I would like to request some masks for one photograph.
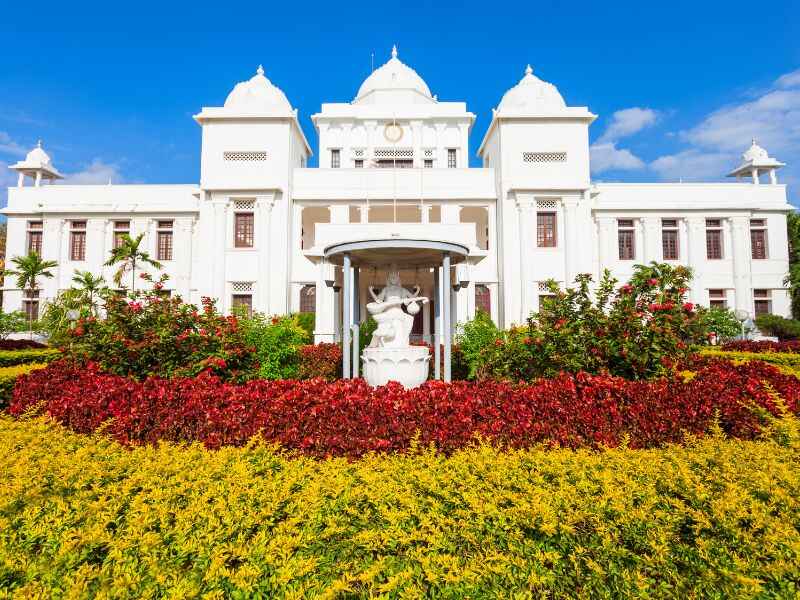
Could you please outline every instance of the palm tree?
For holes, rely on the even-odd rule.
[[[80,304],[88,306],[91,315],[96,315],[96,299],[108,291],[108,287],[105,283],[105,279],[101,276],[94,276],[90,271],[80,271],[76,270],[72,279],[76,289],[80,296]]]
[[[16,276],[16,283],[17,287],[28,292],[29,297],[33,297],[33,293],[38,289],[37,281],[38,277],[53,278],[53,273],[49,270],[58,266],[57,261],[44,261],[36,252],[32,252],[25,256],[14,257],[11,262],[17,267],[14,269],[5,271],[5,274]],[[32,331],[33,313],[29,309],[28,314],[28,323],[32,338]]]
[[[118,246],[112,249],[110,258],[104,265],[109,266],[120,265],[114,276],[114,281],[118,286],[122,285],[121,281],[125,273],[130,270],[132,275],[131,292],[135,292],[135,275],[137,263],[142,263],[150,265],[158,269],[162,267],[161,263],[151,258],[148,252],[140,249],[140,244],[145,234],[140,234],[135,238],[131,238],[128,234],[123,234],[121,242]]]

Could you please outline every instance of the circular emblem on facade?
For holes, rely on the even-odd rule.
[[[386,140],[395,143],[401,140],[403,136],[403,131],[401,127],[395,123],[390,123],[385,126],[384,131],[384,136]]]

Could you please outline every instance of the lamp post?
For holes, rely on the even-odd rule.
[[[737,309],[734,313],[735,317],[739,320],[741,328],[741,336],[742,340],[746,340],[745,327],[744,323],[748,320],[749,316],[748,311],[741,309]]]

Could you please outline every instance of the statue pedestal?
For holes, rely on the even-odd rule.
[[[362,363],[363,375],[369,385],[374,387],[385,385],[390,380],[399,382],[407,389],[418,387],[428,379],[430,351],[426,346],[411,346],[403,348],[368,347],[363,350],[362,357]]]

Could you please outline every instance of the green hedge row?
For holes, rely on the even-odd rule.
[[[0,367],[6,367],[23,364],[38,362],[49,362],[60,356],[60,350],[49,348],[42,348],[40,349],[32,349],[18,350],[0,351]]]

